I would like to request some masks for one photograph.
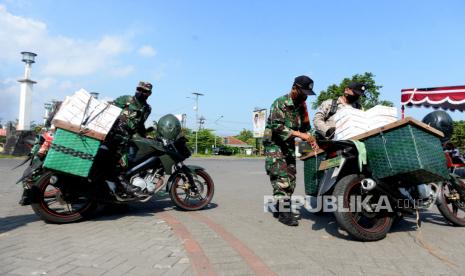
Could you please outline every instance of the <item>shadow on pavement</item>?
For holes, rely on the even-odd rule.
[[[101,221],[114,220],[119,219],[123,217],[130,216],[149,217],[153,216],[157,213],[170,210],[177,210],[181,212],[184,211],[177,208],[168,196],[164,198],[158,198],[152,199],[147,202],[132,202],[124,204],[109,204],[101,206],[94,216],[90,221]],[[213,209],[217,207],[218,205],[214,203],[209,203],[203,210]]]
[[[27,224],[33,222],[38,221],[40,220],[38,216],[34,214],[27,214],[25,215],[19,215],[7,217],[4,217],[0,218],[0,234],[19,228]]]
[[[348,240],[352,240],[349,235],[344,232],[346,231],[339,231],[341,230],[335,218],[332,213],[325,213],[321,212],[315,213],[311,213],[304,209],[301,209],[301,213],[302,219],[306,219],[316,222],[312,226],[312,230],[318,231],[321,230],[325,230],[328,234],[337,238]]]
[[[337,238],[348,240],[354,240],[345,231],[341,229],[332,213],[311,213],[304,209],[301,209],[301,213],[302,219],[307,219],[315,222],[312,226],[312,230],[318,231],[321,230],[325,230],[329,234]],[[417,231],[417,225],[414,216],[406,216],[401,218],[397,218],[394,222],[392,227],[389,233],[400,232],[413,232]],[[420,214],[422,223],[431,223],[443,226],[451,226],[443,217],[441,214],[425,212]]]
[[[421,216],[423,222],[435,224],[443,226],[449,226],[454,227],[453,225],[449,223],[447,219],[444,218],[441,214],[437,213],[424,213],[419,215]]]

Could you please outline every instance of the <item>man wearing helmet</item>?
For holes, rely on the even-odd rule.
[[[151,112],[151,108],[147,101],[148,97],[152,94],[152,84],[148,82],[140,81],[138,85],[134,96],[127,95],[118,97],[113,103],[115,105],[123,109],[114,127],[114,141],[117,145],[117,151],[121,157],[119,162],[120,174],[127,170],[128,164],[129,142],[134,135],[138,135],[145,137],[147,130],[145,127],[145,122],[150,114]],[[140,190],[140,188],[129,184],[127,180],[121,175],[120,175],[119,179],[126,191],[132,194]]]

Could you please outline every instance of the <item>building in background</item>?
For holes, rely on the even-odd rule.
[[[223,137],[223,145],[228,147],[235,148],[237,149],[239,153],[244,154],[251,155],[253,150],[253,146],[246,143],[242,141],[237,138],[230,136],[226,136],[228,137]]]

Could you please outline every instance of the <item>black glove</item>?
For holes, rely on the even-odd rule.
[[[328,129],[325,134],[326,138],[332,138],[334,135],[335,131],[335,127],[332,127]]]

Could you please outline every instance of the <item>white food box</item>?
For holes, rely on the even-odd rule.
[[[366,111],[360,110],[350,107],[343,108],[336,113],[335,118],[336,130],[334,140],[345,140],[364,133],[373,129],[381,127],[393,122],[397,121],[397,108],[378,105]]]
[[[367,131],[365,128],[351,127],[353,128],[346,129],[338,133],[335,133],[335,140],[346,140],[348,139],[364,133]]]
[[[100,140],[104,140],[114,123],[121,113],[122,109],[107,102],[99,100],[93,97],[84,89],[81,89],[69,97],[67,97],[54,117],[52,123],[57,127],[87,136]]]

